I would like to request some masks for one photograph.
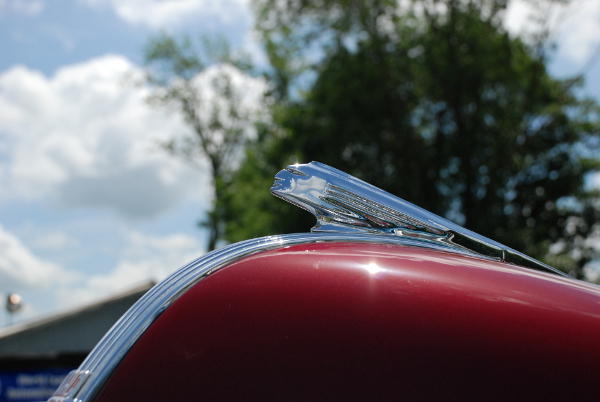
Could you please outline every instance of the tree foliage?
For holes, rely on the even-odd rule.
[[[584,185],[587,174],[599,168],[597,158],[584,158],[598,151],[598,107],[594,102],[577,98],[574,93],[582,79],[557,80],[547,72],[547,55],[541,43],[528,43],[507,33],[502,26],[506,0],[430,0],[402,2],[391,0],[256,0],[255,5],[259,31],[271,63],[270,77],[274,100],[272,124],[261,127],[260,140],[248,149],[248,158],[228,187],[226,208],[228,240],[285,232],[306,231],[313,223],[310,216],[254,190],[268,187],[276,170],[289,163],[317,160],[335,166],[405,199],[514,248],[559,266],[581,277],[583,265],[591,259],[588,254],[574,252],[578,244],[597,228],[598,207]],[[564,245],[557,255],[548,252],[551,243]]]
[[[150,40],[146,48],[145,58],[148,69],[147,82],[153,88],[149,101],[156,106],[169,108],[182,116],[192,133],[185,133],[163,144],[167,150],[201,168],[208,162],[208,169],[212,182],[214,193],[209,195],[213,200],[213,206],[206,219],[199,223],[209,230],[208,251],[213,250],[222,238],[225,226],[224,211],[225,189],[238,160],[242,155],[243,146],[249,138],[248,129],[252,126],[253,114],[244,103],[244,89],[234,83],[241,74],[241,69],[246,69],[248,64],[243,58],[233,58],[227,42],[220,38],[203,39],[201,47],[196,47],[188,36],[179,40],[166,34],[162,34]]]

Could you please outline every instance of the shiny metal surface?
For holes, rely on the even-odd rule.
[[[426,243],[419,239],[375,235],[362,233],[305,233],[252,239],[227,246],[207,254],[193,261],[180,269],[158,284],[144,295],[109,331],[87,357],[78,370],[88,372],[89,377],[78,392],[67,397],[55,395],[52,402],[89,401],[94,394],[132,346],[158,316],[191,287],[210,274],[229,264],[247,256],[276,248],[300,244],[330,242],[346,242],[392,244],[431,248],[443,251],[451,251],[468,254],[459,250],[454,250],[444,243]]]
[[[304,209],[314,214],[318,223],[312,228],[312,232],[352,232],[375,233],[387,236],[416,239],[429,244],[442,244],[455,250],[486,257],[568,277],[569,275],[499,243],[471,231],[343,172],[319,162],[312,162],[308,164],[290,165],[275,176],[275,181],[271,189],[272,194]]]
[[[268,250],[302,244],[330,242],[389,244],[412,246],[480,257],[487,259],[512,263],[564,276],[565,274],[507,247],[470,231],[342,172],[317,162],[304,165],[293,165],[278,173],[271,191],[275,195],[312,212],[317,218],[317,224],[313,229],[313,233],[266,237],[236,243],[209,253],[183,267],[157,285],[139,300],[109,331],[80,366],[79,372],[86,372],[86,380],[78,390],[67,395],[55,395],[51,401],[59,402],[89,401],[125,355],[157,317],[189,289],[210,274],[242,258]]]
[[[54,396],[49,399],[49,402],[74,401],[76,400],[74,398],[83,386],[90,376],[90,372],[83,370],[72,370],[63,381],[58,389],[55,391]]]
[[[600,350],[596,346],[600,333],[600,290],[598,286],[497,261],[424,248],[353,242],[323,242],[286,246],[245,257],[220,269],[193,286],[158,317],[122,360],[93,402],[130,401],[338,401],[395,400],[418,401],[540,401],[597,400],[600,390],[597,373]],[[572,380],[563,380],[566,372]]]

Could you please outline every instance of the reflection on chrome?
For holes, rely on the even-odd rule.
[[[343,172],[318,162],[290,165],[275,176],[275,181],[271,189],[272,194],[306,210],[314,214],[317,219],[316,225],[312,228],[312,232],[356,232],[380,234],[414,239],[424,243],[435,244],[443,244],[455,250],[494,259],[564,276],[568,275],[506,246],[473,232]]]

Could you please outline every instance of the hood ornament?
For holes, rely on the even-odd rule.
[[[569,275],[501,244],[462,227],[350,175],[317,161],[306,164],[290,165],[275,176],[275,181],[271,189],[272,194],[312,213],[317,219],[317,223],[310,231],[315,232],[357,232],[406,237],[428,243],[437,243],[462,252],[515,264],[568,277]]]

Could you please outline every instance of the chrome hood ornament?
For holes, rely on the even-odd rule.
[[[428,243],[433,243],[463,252],[557,274],[569,277],[560,271],[499,243],[471,231],[343,172],[319,162],[312,162],[308,164],[290,165],[275,176],[275,180],[270,193],[314,214],[318,223],[312,228],[312,232],[364,232],[383,235],[406,237]]]

